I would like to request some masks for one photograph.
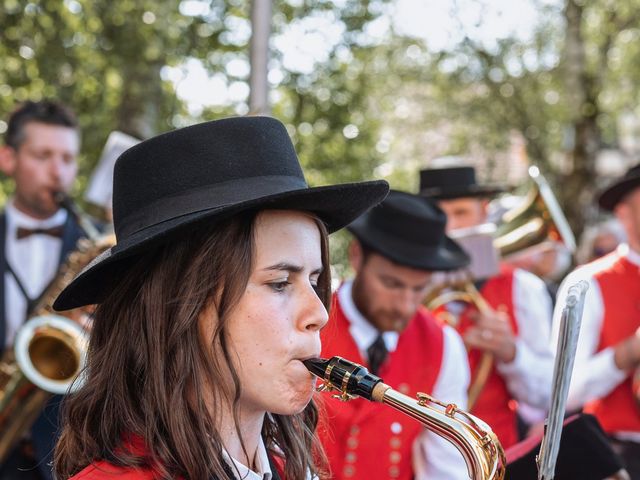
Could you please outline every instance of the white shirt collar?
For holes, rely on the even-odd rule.
[[[266,448],[263,439],[260,438],[256,452],[255,463],[256,472],[249,468],[236,459],[232,457],[224,450],[223,453],[227,462],[229,462],[235,476],[237,480],[272,480],[272,473]]]
[[[627,243],[623,243],[618,246],[617,252],[620,257],[624,257],[637,267],[640,267],[640,253],[635,251],[631,249]]]
[[[64,209],[60,209],[53,215],[46,219],[36,219],[22,212],[15,207],[13,199],[6,203],[5,209],[7,217],[8,226],[14,227],[35,228],[50,228],[62,225],[66,222],[67,216],[67,211]]]
[[[352,287],[353,283],[351,280],[345,282],[339,289],[337,293],[341,308],[350,324],[349,331],[364,358],[367,358],[366,351],[379,335],[379,331],[367,320],[357,308],[353,300],[352,293]],[[394,331],[382,332],[383,339],[386,347],[389,352],[395,351],[399,338],[399,334]]]

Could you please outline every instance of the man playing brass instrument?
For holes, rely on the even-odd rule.
[[[0,352],[12,347],[15,333],[24,322],[31,307],[55,276],[59,265],[70,251],[74,249],[77,241],[82,235],[82,231],[66,210],[60,208],[55,196],[69,191],[76,177],[78,152],[80,139],[76,119],[72,112],[60,104],[49,101],[23,103],[11,114],[5,136],[5,145],[0,147],[0,170],[13,180],[16,189],[0,215],[0,253],[4,272],[0,277]],[[61,397],[54,397],[33,426],[30,447],[20,446],[0,468],[0,479],[27,478],[51,479],[51,455],[56,437],[58,404]]]
[[[347,227],[356,236],[349,248],[349,259],[356,278],[344,283],[335,294],[329,323],[322,332],[323,357],[341,356],[362,364],[400,392],[414,397],[417,392],[427,392],[442,401],[456,404],[464,410],[469,375],[465,351],[460,336],[450,327],[441,325],[421,304],[430,287],[431,271],[459,269],[468,263],[468,258],[458,245],[445,235],[445,214],[431,202],[405,192],[391,191],[387,199]],[[461,454],[444,439],[424,430],[418,422],[396,411],[362,399],[342,403],[325,394],[326,420],[319,429],[329,460],[333,479],[423,479],[438,480],[467,478],[467,469]]]
[[[553,361],[548,343],[551,312],[551,301],[544,283],[540,279],[525,271],[501,264],[499,274],[482,282],[478,289],[491,308],[481,313],[469,307],[463,315],[457,327],[468,349],[473,383],[478,366],[484,353],[493,354],[494,361],[487,379],[483,384],[476,402],[471,407],[471,413],[485,420],[497,435],[505,449],[518,441],[516,408],[519,401],[537,409],[547,408],[550,395]],[[435,201],[447,213],[447,231],[478,226],[487,222],[488,198],[503,190],[498,186],[477,184],[473,167],[458,167],[425,169],[420,172],[420,195]]]
[[[586,298],[574,370],[567,403],[569,410],[583,407],[586,412],[594,414],[612,439],[613,446],[623,457],[632,478],[640,478],[640,409],[632,390],[632,375],[640,366],[640,164],[629,170],[600,194],[598,200],[600,207],[614,214],[622,224],[627,236],[627,243],[620,245],[617,250],[574,271],[565,280],[560,290],[560,294],[577,281],[584,278],[591,284]],[[561,312],[557,310],[554,314],[554,332],[556,337]]]

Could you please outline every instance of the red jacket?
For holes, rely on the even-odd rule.
[[[594,276],[600,288],[604,305],[604,317],[597,351],[614,346],[624,339],[632,335],[640,326],[640,320],[638,314],[640,307],[638,300],[640,296],[640,269],[624,257],[617,259],[615,252],[602,259],[596,260],[598,268]],[[623,431],[640,432],[640,412],[633,394],[631,372],[626,379],[614,389],[605,397],[585,405],[585,412],[594,414],[608,433]]]
[[[136,479],[143,480],[152,480],[156,478],[152,470],[143,470],[128,468],[117,467],[105,461],[99,461],[88,466],[80,472],[71,478],[71,480],[103,480],[112,479],[116,477],[121,480],[132,480]]]
[[[117,477],[120,480],[154,480],[158,478],[152,470],[143,470],[131,468],[124,468],[115,466],[105,461],[98,461],[88,466],[80,472],[69,479],[72,480],[109,480]],[[285,479],[283,466],[277,457],[274,461],[280,478]]]
[[[70,478],[70,480],[107,480],[117,478],[120,480],[154,480],[161,477],[152,469],[145,469],[116,466],[106,461],[96,461],[85,468],[77,474]],[[273,456],[272,460],[278,474],[281,479],[286,480],[284,474],[284,463],[281,457]],[[134,445],[133,448],[138,454],[144,455],[146,449],[140,439],[133,439],[131,443]]]
[[[362,399],[356,399],[346,403],[336,400],[329,394],[325,394],[322,399],[321,412],[323,416],[318,431],[329,461],[333,480],[365,479],[370,480],[408,480],[413,478],[411,459],[413,442],[423,429],[420,423],[389,407]],[[444,340],[442,327],[429,312],[421,307],[400,336],[397,349],[391,353],[380,368],[379,374],[385,382],[406,395],[413,396],[419,391],[431,393],[439,374],[442,361]],[[349,323],[335,295],[331,312],[331,319],[322,332],[322,357],[329,357],[338,355],[361,364],[367,365],[349,331]]]

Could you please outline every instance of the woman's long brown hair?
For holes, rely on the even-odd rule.
[[[156,479],[227,479],[229,469],[224,460],[221,437],[203,399],[214,395],[214,405],[231,404],[238,429],[237,404],[242,386],[232,363],[225,336],[228,314],[244,293],[253,265],[255,212],[247,212],[210,226],[200,225],[145,253],[129,266],[96,311],[89,349],[85,383],[78,392],[67,398],[63,430],[55,452],[55,468],[58,478],[68,478],[92,463],[103,460],[119,466],[152,469]],[[285,475],[288,480],[303,480],[309,471],[316,473],[323,467],[315,464],[324,457],[314,432],[318,419],[316,407],[312,401],[300,414],[288,416],[269,414],[265,419],[263,434],[267,449],[285,457]],[[321,233],[323,269],[319,282],[319,295],[328,309],[330,300],[330,281],[327,234],[323,224],[316,219]],[[219,320],[212,339],[202,339],[198,315],[215,299]],[[229,377],[229,371],[234,385],[226,385],[220,379]],[[212,346],[223,355],[211,355]],[[216,386],[205,393],[206,385]]]

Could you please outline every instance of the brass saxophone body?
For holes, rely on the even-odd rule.
[[[488,425],[477,417],[459,409],[456,405],[443,403],[424,393],[419,393],[415,399],[398,392],[382,382],[380,378],[370,373],[362,366],[339,357],[328,359],[311,359],[304,362],[305,366],[315,375],[323,380],[324,384],[319,387],[320,391],[337,391],[336,398],[347,401],[358,396],[373,401],[383,403],[405,414],[421,423],[424,427],[452,443],[460,452],[466,463],[470,480],[500,480],[504,478],[506,463],[504,453],[499,441]]]
[[[0,360],[0,465],[5,460],[27,429],[31,426],[52,394],[64,394],[78,386],[76,379],[84,367],[88,341],[87,335],[81,324],[81,317],[88,317],[88,313],[82,309],[72,310],[61,315],[53,311],[51,305],[60,292],[90,261],[115,243],[113,235],[80,239],[77,247],[61,266],[54,280],[41,297],[26,322],[17,333],[13,349],[7,349]]]

